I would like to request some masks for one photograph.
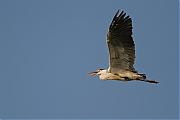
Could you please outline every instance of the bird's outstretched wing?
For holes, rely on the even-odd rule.
[[[136,71],[133,65],[134,64],[135,56],[135,45],[131,35],[132,35],[132,21],[130,17],[125,15],[127,14],[122,11],[119,15],[119,10],[118,10],[113,19],[111,25],[110,23],[108,34],[106,40],[109,49],[110,65],[110,71],[113,72],[123,71],[125,70],[132,71],[136,72]]]

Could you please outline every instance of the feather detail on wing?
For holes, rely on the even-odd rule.
[[[131,35],[132,35],[132,21],[130,17],[125,15],[127,14],[122,11],[118,16],[119,11],[120,10],[118,10],[113,19],[111,25],[110,23],[108,34],[106,40],[109,50],[110,64],[110,68],[111,72],[115,72],[120,70],[124,71],[126,70],[134,72],[136,72],[136,71],[133,65],[134,64],[135,56],[135,45]]]

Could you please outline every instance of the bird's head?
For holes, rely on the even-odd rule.
[[[100,75],[103,73],[104,73],[105,70],[103,69],[99,69],[93,72],[89,72],[88,74],[89,76]]]

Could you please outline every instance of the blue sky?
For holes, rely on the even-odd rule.
[[[1,56],[0,63],[0,118],[45,118],[58,119],[73,118],[122,119],[177,119],[179,115],[179,74],[178,48],[179,42],[178,21],[178,1],[174,0],[145,0],[132,0],[90,1],[78,0],[74,1],[70,0],[40,0],[36,1],[30,0],[1,0],[0,3],[0,27],[0,52]],[[100,81],[98,77],[88,77],[87,72],[102,68],[108,68],[109,63],[108,58],[108,51],[105,40],[108,28],[114,15],[118,9],[123,10],[133,19],[133,36],[136,46],[136,55],[135,66],[139,73],[146,73],[148,79],[155,79],[160,82],[159,85],[136,81],[129,82],[109,81]]]

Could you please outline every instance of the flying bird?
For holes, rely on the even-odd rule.
[[[113,19],[109,27],[108,33],[106,38],[106,42],[108,46],[109,54],[109,59],[110,65],[108,69],[99,69],[93,72],[88,73],[89,76],[99,75],[100,80],[117,80],[127,82],[125,81],[130,81],[135,80],[147,82],[152,83],[157,83],[155,84],[159,83],[153,79],[151,80],[146,79],[146,74],[139,74],[137,70],[134,68],[135,52],[135,46],[134,42],[132,38],[132,21],[130,17],[126,15],[127,14],[123,11],[119,14],[120,11],[118,10]]]

